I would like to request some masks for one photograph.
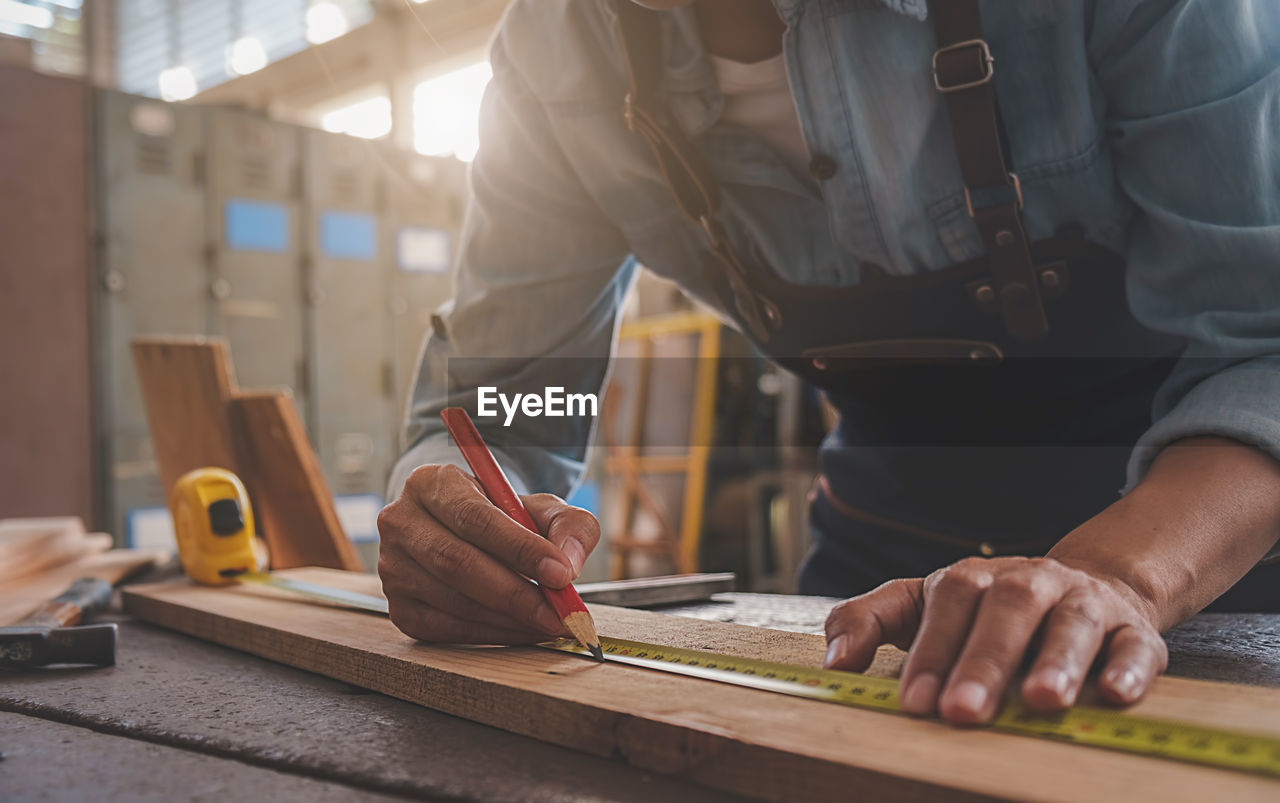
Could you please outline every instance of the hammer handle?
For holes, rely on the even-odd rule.
[[[23,626],[34,626],[56,628],[77,625],[84,617],[109,605],[112,593],[112,584],[103,579],[90,577],[77,580],[65,591],[57,597],[43,605],[19,624]]]

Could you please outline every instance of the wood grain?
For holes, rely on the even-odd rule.
[[[361,571],[362,565],[354,546],[344,533],[332,501],[332,496],[291,398],[285,393],[240,393],[235,394],[231,402],[233,426],[239,434],[244,465],[250,470],[244,480],[254,491],[259,530],[267,542],[273,566],[284,568],[309,565]]]
[[[197,337],[135,338],[131,345],[166,501],[178,479],[187,472],[202,467],[223,468],[238,474],[242,473],[231,422],[229,403],[236,386],[228,348],[224,339]]]
[[[41,605],[67,589],[75,580],[85,577],[97,577],[115,584],[167,558],[167,553],[142,550],[117,549],[89,556],[28,577],[12,585],[7,584],[0,593],[0,626],[8,625],[21,620]]]
[[[1280,782],[1247,775],[1006,734],[952,728],[936,722],[855,709],[580,658],[530,647],[495,648],[424,645],[403,635],[384,617],[320,605],[263,587],[202,588],[182,582],[125,589],[125,608],[143,619],[205,639],[480,722],[602,756],[611,756],[648,770],[677,775],[705,785],[767,800],[860,799],[931,800],[945,792],[948,799],[1102,800],[1269,801],[1280,799]],[[824,648],[820,637],[592,605],[602,635],[799,663],[818,664]],[[1134,713],[1280,735],[1280,691],[1164,677]],[[376,577],[303,569],[285,574],[367,593],[379,591]]]

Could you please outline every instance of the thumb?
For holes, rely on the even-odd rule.
[[[860,672],[868,668],[874,659],[877,647],[885,643],[893,643],[904,649],[909,645],[919,627],[923,597],[923,579],[916,578],[890,581],[867,593],[838,604],[831,612],[825,624],[828,648],[823,667]]]
[[[562,499],[552,494],[534,494],[521,498],[541,533],[554,545],[562,551],[572,566],[574,579],[580,573],[587,557],[600,540],[601,532],[597,519],[588,511],[568,504]]]

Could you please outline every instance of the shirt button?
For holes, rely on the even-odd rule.
[[[811,176],[818,181],[824,181],[833,177],[837,171],[838,166],[834,159],[827,155],[823,154],[814,155],[809,164],[809,171]]]

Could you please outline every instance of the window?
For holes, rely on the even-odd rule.
[[[479,110],[483,92],[492,75],[489,62],[480,62],[428,80],[418,85],[413,92],[414,145],[416,150],[426,155],[452,155],[463,161],[471,161],[478,147]]]
[[[123,91],[153,96],[161,95],[161,76],[166,73],[166,97],[177,99],[188,89],[203,90],[241,74],[246,74],[307,47],[310,41],[333,38],[372,19],[372,0],[115,0],[116,61],[118,84]],[[173,93],[175,86],[184,92]]]
[[[80,38],[82,0],[0,0],[0,34],[31,40],[32,63],[35,68],[43,71],[70,74],[82,74],[84,69],[83,52]]]
[[[320,119],[322,128],[327,131],[342,133],[369,139],[376,139],[388,135],[392,128],[392,106],[389,98],[385,96],[377,96],[324,113]]]

